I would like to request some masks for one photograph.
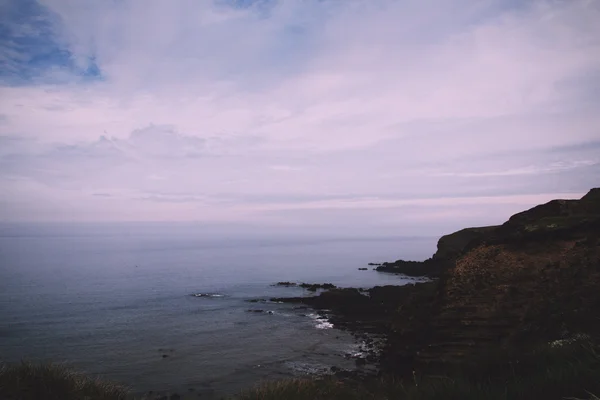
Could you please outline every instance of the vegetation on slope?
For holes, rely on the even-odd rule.
[[[127,398],[128,392],[123,386],[96,378],[92,378],[59,365],[47,364],[36,364],[25,362],[18,364],[0,366],[0,399],[5,400],[108,400],[123,400]]]
[[[445,375],[435,375],[421,376],[417,371],[411,379],[400,380],[392,377],[360,382],[348,380],[342,381],[329,378],[320,380],[293,380],[268,383],[246,392],[240,396],[240,400],[314,400],[388,400],[519,400],[542,399],[546,400],[575,398],[595,400],[594,393],[600,393],[600,353],[597,347],[587,342],[575,342],[556,347],[547,346],[516,358],[503,354],[499,354],[492,358],[482,359],[475,363],[465,363],[456,366]]]
[[[425,375],[417,371],[410,377],[403,379],[389,375],[385,377],[359,380],[348,379],[340,380],[331,377],[320,379],[300,379],[268,382],[246,391],[230,400],[426,400],[520,400],[541,399],[545,400],[574,399],[599,400],[593,395],[600,393],[600,348],[587,340],[575,340],[546,345],[527,354],[518,355],[502,353],[455,365],[444,374],[436,375]],[[64,400],[122,400],[130,398],[123,387],[112,383],[90,378],[57,365],[39,365],[23,363],[0,368],[0,399],[7,400],[59,399]]]

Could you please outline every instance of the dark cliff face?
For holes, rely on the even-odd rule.
[[[472,241],[481,239],[492,232],[496,230],[499,226],[491,226],[485,227],[467,228],[442,237],[439,240],[437,246],[437,252],[433,255],[433,259],[446,260],[454,260],[463,253],[466,248]]]
[[[591,233],[600,226],[600,189],[594,188],[580,200],[553,200],[549,202],[511,216],[508,221],[501,225],[481,228],[468,228],[442,237],[438,243],[438,250],[432,258],[441,259],[454,263],[458,257],[472,249],[483,244],[496,244],[520,241],[539,240],[546,240],[555,237],[567,238],[571,237],[575,238]]]
[[[494,244],[527,242],[575,239],[591,235],[600,231],[600,198],[598,189],[593,189],[580,200],[553,200],[547,203],[517,214],[513,216],[493,233],[490,237],[486,238],[486,243]]]
[[[459,258],[473,249],[485,244],[513,244],[561,239],[574,239],[600,232],[600,188],[594,188],[580,200],[554,200],[514,215],[504,224],[496,226],[467,228],[442,237],[438,240],[437,251],[430,259],[423,262],[418,262],[399,260],[392,263],[385,263],[376,270],[399,273],[415,276],[421,275],[433,277],[438,276],[444,271],[454,266]]]
[[[506,229],[512,229],[530,232],[541,230],[556,230],[569,229],[580,226],[584,223],[596,220],[600,215],[600,189],[593,189],[580,200],[553,200],[545,204],[537,206],[529,210],[517,214],[511,217],[503,226]]]
[[[419,336],[427,337],[427,342],[420,350],[418,359],[422,362],[452,361],[484,353],[493,347],[503,347],[507,349],[526,349],[538,344],[579,334],[600,336],[600,322],[597,311],[600,307],[600,191],[594,189],[580,200],[554,200],[515,215],[501,226],[484,230],[465,247],[460,255],[441,273],[435,298],[437,308],[431,314],[426,327]]]
[[[589,191],[581,200],[587,201],[591,201],[600,202],[600,188],[594,188]]]
[[[600,197],[596,189],[580,200],[555,200],[515,215],[509,221],[468,246],[469,248],[441,276],[436,300],[441,307],[431,316],[432,333],[428,341],[438,346],[427,346],[420,354],[422,360],[452,360],[482,352],[494,345],[509,348],[527,348],[533,345],[580,334],[596,337],[600,334],[600,321],[598,314],[600,304]]]

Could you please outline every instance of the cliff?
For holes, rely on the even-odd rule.
[[[422,276],[435,277],[439,276],[442,271],[452,265],[456,260],[473,242],[482,240],[488,235],[496,230],[499,226],[490,226],[488,227],[480,227],[466,228],[456,232],[441,237],[437,244],[437,251],[432,257],[424,261],[407,261],[402,259],[392,262],[385,262],[376,268],[377,271],[384,272],[398,273],[410,276]]]
[[[435,260],[455,260],[462,254],[469,244],[475,240],[480,239],[484,237],[498,228],[498,226],[490,226],[488,227],[484,227],[466,228],[456,232],[441,237],[438,242],[436,253],[431,257]]]
[[[376,270],[386,272],[401,273],[413,276],[424,276],[437,277],[445,270],[453,266],[460,257],[475,248],[483,244],[495,244],[564,239],[581,237],[600,232],[600,189],[594,188],[580,200],[554,200],[514,215],[506,222],[499,226],[495,226],[468,228],[441,237],[438,242],[436,252],[430,259],[420,262],[400,260],[390,263],[384,263]]]
[[[551,341],[581,337],[600,338],[600,239],[600,189],[594,189],[580,200],[555,200],[515,215],[501,226],[466,229],[441,238],[435,255],[425,262],[417,263],[403,261],[395,265],[413,268],[436,268],[437,281],[400,287],[377,287],[366,291],[367,296],[350,289],[336,290],[311,298],[298,300],[316,307],[334,310],[336,324],[354,329],[386,332],[387,344],[380,360],[382,367],[390,371],[410,373],[414,368],[434,371],[442,365],[476,359],[497,351],[519,354]]]
[[[454,263],[441,274],[436,301],[440,305],[430,320],[428,343],[419,354],[420,361],[445,361],[479,353],[496,346],[508,348],[525,348],[535,343],[560,339],[575,335],[600,335],[600,319],[596,316],[600,305],[600,198],[598,189],[594,189],[580,200],[554,200],[513,216],[501,226],[487,231],[469,243]]]

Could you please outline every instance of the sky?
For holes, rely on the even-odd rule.
[[[331,232],[432,235],[467,226],[503,223],[511,214],[554,198],[579,198],[600,181],[600,0],[157,0],[0,0],[0,222],[186,221],[207,224],[239,224]]]

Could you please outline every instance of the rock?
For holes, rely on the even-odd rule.
[[[170,356],[166,354],[164,354],[163,353],[162,358],[166,358]]]
[[[247,312],[258,313],[263,313],[271,315],[275,314],[273,313],[275,312],[268,310],[270,311],[266,311],[261,309],[248,309]]]
[[[318,284],[313,284],[303,283],[299,285],[298,286],[306,289],[310,291],[315,291],[318,289],[334,289],[337,287],[336,286],[330,283]]]
[[[409,276],[418,276],[422,277],[431,276],[437,276],[442,268],[444,264],[431,258],[424,261],[411,261],[399,260],[389,263],[384,263],[375,269],[376,271],[383,272],[397,273]]]
[[[330,283],[320,284],[315,284],[303,283],[299,284],[291,282],[285,281],[281,282],[279,282],[273,285],[274,286],[293,287],[300,287],[306,289],[310,291],[315,291],[318,289],[332,289],[336,286]]]
[[[358,270],[364,270],[365,271],[369,269],[367,268],[358,268]]]

